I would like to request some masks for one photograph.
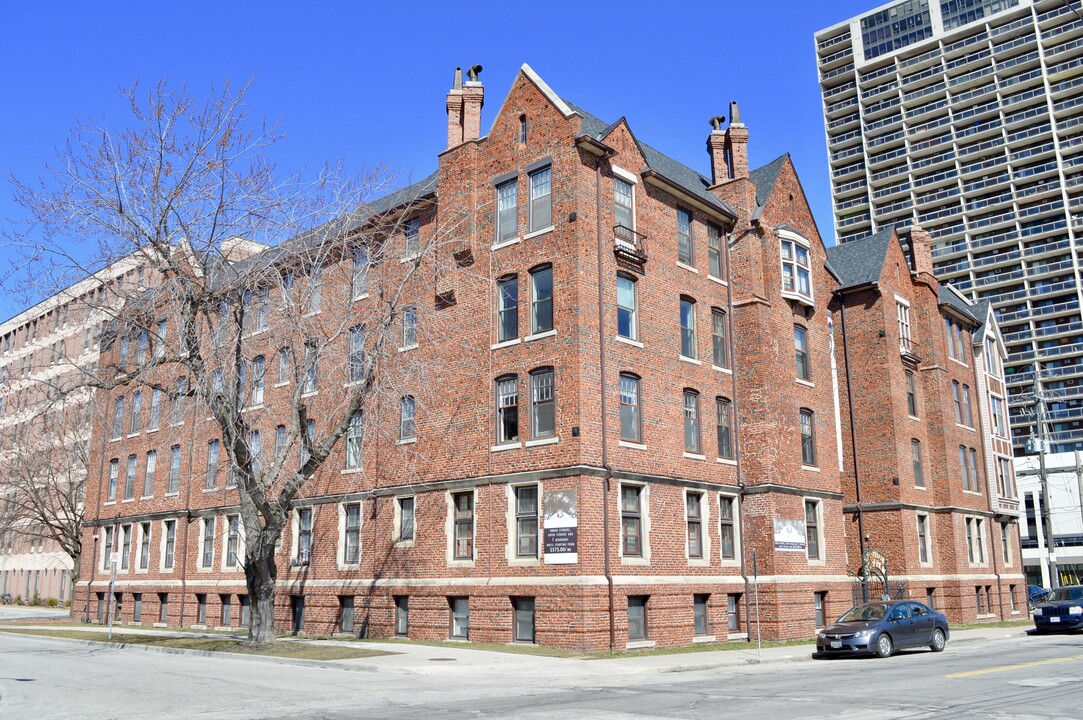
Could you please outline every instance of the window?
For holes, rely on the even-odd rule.
[[[959,451],[960,473],[962,484],[964,490],[971,490],[971,480],[969,476],[967,450],[965,446],[960,445],[958,449]]]
[[[284,384],[289,382],[291,374],[291,353],[289,347],[281,347],[278,353],[278,369],[277,384]]]
[[[978,470],[977,452],[975,448],[968,448],[969,464],[969,472],[972,489],[976,492],[981,492],[981,487],[980,476]]]
[[[704,557],[702,522],[703,518],[702,511],[703,494],[696,492],[686,492],[687,553],[690,559],[700,559]]]
[[[738,633],[740,630],[740,618],[739,611],[741,600],[741,594],[729,594],[727,598],[728,631],[731,633]]]
[[[342,633],[354,633],[355,611],[355,600],[354,596],[339,596],[340,609],[339,616],[339,628]]]
[[[680,300],[680,317],[681,337],[680,352],[681,356],[692,359],[696,359],[695,318],[695,301],[689,298],[682,297]]]
[[[348,338],[349,347],[348,364],[348,379],[350,383],[358,382],[364,379],[365,369],[365,353],[366,331],[364,326],[356,326],[349,329]]]
[[[214,516],[203,519],[203,530],[201,546],[202,551],[201,558],[201,567],[205,568],[209,568],[213,566],[214,546],[216,518]]]
[[[302,394],[307,394],[317,392],[318,356],[318,350],[314,342],[307,341],[305,345],[305,356],[306,363],[304,380],[302,390]]]
[[[964,384],[962,387],[962,400],[966,427],[974,427],[970,390],[969,386]]]
[[[160,604],[159,609],[158,623],[162,624],[167,624],[168,614],[169,597],[168,593],[158,593],[159,601]]]
[[[141,623],[142,609],[142,593],[137,592],[132,594],[133,598],[133,608],[132,621],[137,624]]]
[[[360,543],[361,509],[360,503],[351,503],[344,506],[344,534],[343,561],[348,564],[357,564],[360,559]]]
[[[142,392],[136,391],[133,395],[129,430],[129,434],[135,434],[139,432],[141,428],[141,408]]]
[[[736,559],[736,549],[735,514],[736,498],[729,496],[720,496],[720,557],[725,560],[731,560]]]
[[[683,393],[684,435],[685,452],[695,454],[700,453],[699,395],[696,391],[686,389]]]
[[[176,388],[176,394],[174,398],[172,409],[171,422],[174,426],[183,423],[184,413],[184,399],[187,394],[187,378],[183,376],[177,379]]]
[[[449,598],[449,604],[451,616],[451,637],[455,638],[468,639],[469,631],[469,598],[459,597],[454,598]]]
[[[206,624],[207,595],[203,593],[196,593],[197,605],[197,613],[196,624],[201,626]]]
[[[912,459],[914,479],[915,486],[920,487],[925,487],[923,469],[923,460],[920,440],[912,439]]]
[[[643,557],[643,537],[642,533],[643,519],[641,504],[643,487],[632,485],[621,485],[622,552],[624,557]]]
[[[504,243],[515,239],[518,235],[517,218],[517,180],[512,180],[496,187],[497,197],[497,243]]]
[[[109,478],[107,489],[107,501],[115,501],[119,475],[119,462],[116,458],[110,461]]]
[[[822,559],[820,545],[820,501],[806,500],[804,504],[805,508],[806,534],[807,557],[811,560],[818,560]]]
[[[167,319],[158,319],[156,325],[156,335],[153,355],[155,359],[162,359],[165,355],[168,324]]]
[[[119,439],[122,435],[124,407],[124,397],[116,397],[114,403],[115,401],[112,435],[112,439]]]
[[[955,421],[958,425],[963,423],[963,415],[960,385],[958,381],[952,380],[952,390],[955,412]]]
[[[614,217],[614,224],[620,228],[635,230],[634,201],[634,185],[626,180],[619,178],[614,178],[614,203],[613,207]],[[618,228],[617,232],[619,237],[622,231]]]
[[[274,447],[274,456],[277,461],[280,458],[286,446],[286,426],[281,424],[276,427]]]
[[[220,618],[220,622],[221,626],[228,627],[231,625],[231,595],[227,594],[222,594],[219,596],[221,609]]]
[[[705,594],[694,594],[693,598],[694,620],[694,632],[696,636],[705,636],[709,634],[708,605],[709,595]]]
[[[1002,557],[1004,564],[1010,566],[1012,562],[1010,534],[1010,527],[1009,523],[1003,522],[999,524],[1000,529]]]
[[[124,490],[124,500],[130,500],[134,498],[135,486],[135,481],[137,465],[137,456],[133,454],[128,456]]]
[[[164,520],[163,525],[162,569],[172,569],[174,565],[175,535],[176,531],[176,520]]]
[[[997,457],[997,471],[998,493],[1001,497],[1008,498],[1016,498],[1016,493],[1012,464],[1008,458],[1001,457]]]
[[[167,489],[167,493],[177,493],[179,488],[181,453],[181,449],[179,445],[173,445],[171,449],[170,466],[170,470]]]
[[[297,553],[294,564],[307,565],[310,561],[312,546],[312,508],[301,508],[296,511],[297,525]]]
[[[552,173],[551,166],[537,170],[529,175],[530,189],[529,232],[536,232],[552,226]]]
[[[359,246],[354,249],[352,270],[351,277],[351,300],[357,300],[362,298],[367,294],[368,286],[368,274],[370,261],[368,247]]]
[[[521,115],[519,119],[519,143],[524,144],[527,142],[527,122],[526,115]]]
[[[707,224],[708,244],[709,266],[709,274],[714,277],[721,279],[723,278],[723,260],[722,239],[721,230],[715,225]]]
[[[632,442],[638,443],[642,441],[642,434],[640,400],[640,381],[638,377],[629,373],[621,373],[619,377],[620,388],[620,405],[621,439]]]
[[[130,557],[131,553],[132,529],[132,525],[123,525],[121,529],[120,569],[125,571],[129,569]]]
[[[454,546],[453,559],[458,560],[473,560],[474,524],[474,496],[473,492],[454,493],[452,497],[454,509]]]
[[[352,416],[347,429],[346,440],[345,467],[349,469],[356,469],[362,467],[363,429],[363,417],[360,411]]]
[[[250,597],[247,595],[239,595],[238,598],[241,610],[240,621],[240,626],[248,626],[250,622],[250,616],[251,602]]]
[[[141,330],[138,336],[137,345],[136,363],[139,365],[144,365],[146,361],[149,342],[148,332],[145,330]]]
[[[803,407],[800,411],[801,446],[802,460],[802,464],[808,466],[816,466],[815,421],[815,415],[813,411]]]
[[[518,337],[518,278],[515,274],[501,278],[497,282],[497,338],[498,342],[505,342]]]
[[[414,306],[407,306],[403,308],[402,325],[402,348],[409,348],[416,347],[418,343],[417,334],[417,325],[418,321],[417,314],[417,308]]]
[[[516,556],[521,558],[525,557],[536,558],[538,554],[538,487],[535,485],[514,487],[516,523]]]
[[[140,524],[140,544],[138,568],[142,570],[148,569],[149,565],[151,534],[151,522],[144,522]]]
[[[814,592],[814,608],[815,624],[818,628],[826,626],[826,614],[825,610],[826,598],[826,592]]]
[[[900,351],[904,353],[910,353],[912,349],[910,318],[909,312],[910,312],[909,304],[897,298],[896,301]]]
[[[922,564],[930,562],[929,525],[929,516],[926,514],[917,514],[917,532],[918,540],[919,560]]]
[[[796,375],[799,380],[807,381],[811,381],[811,373],[809,352],[807,330],[803,327],[794,325],[794,332],[796,365]]]
[[[978,518],[966,518],[966,535],[968,551],[968,559],[971,564],[985,564],[984,547],[984,529],[983,520]]]
[[[958,359],[958,354],[955,343],[954,324],[950,318],[945,318],[945,327],[947,338],[949,359]]]
[[[627,611],[628,627],[628,641],[643,641],[647,639],[647,604],[648,596],[628,596],[628,607]]]
[[[551,265],[535,269],[530,272],[531,282],[531,331],[533,335],[553,330],[553,275]]]
[[[917,417],[918,413],[916,393],[916,381],[914,373],[908,370],[905,372],[906,398],[908,415],[912,417]]]
[[[809,249],[806,240],[793,233],[780,232],[780,248],[783,285],[782,289],[784,293],[792,293],[800,299],[812,300],[811,276],[811,266]]]
[[[1009,430],[1005,419],[1004,400],[995,396],[990,398],[991,402],[991,417],[993,434],[999,437],[1005,438],[1009,437]]]
[[[403,259],[409,259],[419,256],[419,232],[420,220],[417,218],[411,218],[405,221],[404,230],[404,244]]]
[[[162,392],[160,388],[153,388],[152,393],[147,428],[148,431],[159,429],[160,415],[160,411]]]
[[[304,312],[307,314],[317,313],[321,310],[322,300],[322,267],[313,267],[310,272],[304,298],[303,304]]]
[[[555,437],[555,403],[554,370],[550,368],[542,368],[531,373],[531,435],[532,439]]]
[[[718,367],[725,368],[729,368],[729,359],[726,326],[726,313],[722,310],[718,308],[712,308],[712,360],[714,365]]]
[[[208,441],[207,456],[207,468],[205,482],[205,489],[214,489],[217,484],[217,477],[219,465],[219,459],[220,441],[216,439]]]
[[[238,564],[240,529],[240,517],[236,515],[231,515],[226,518],[227,522],[226,545],[226,553],[225,564],[227,568],[236,568]]]
[[[692,212],[678,207],[677,212],[678,262],[688,266],[694,266],[694,243],[692,229]]]
[[[517,376],[512,375],[496,379],[496,407],[497,445],[518,442],[519,438],[518,415],[518,406],[519,402]]]
[[[402,497],[397,499],[399,520],[397,541],[413,541],[415,532],[415,497]]]
[[[102,570],[110,570],[110,554],[114,551],[115,531],[115,526],[107,526],[105,529],[105,537],[102,548]]]
[[[263,405],[264,397],[266,362],[264,356],[260,355],[253,359],[252,364],[252,391],[251,404],[255,406]]]
[[[400,441],[412,440],[416,438],[415,415],[415,398],[409,394],[400,399]]]
[[[394,596],[396,616],[395,617],[395,634],[401,636],[408,636],[409,620],[408,596]]]
[[[625,275],[617,275],[617,336],[632,340],[637,340],[637,308],[636,281],[632,278]]]
[[[535,600],[532,596],[524,598],[512,598],[514,616],[513,641],[531,643],[535,642]]]

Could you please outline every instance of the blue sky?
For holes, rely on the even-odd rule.
[[[814,60],[813,32],[874,8],[878,1],[667,3],[602,5],[555,1],[538,3],[318,2],[226,2],[143,3],[117,2],[5,3],[0,13],[0,224],[24,217],[12,200],[8,178],[34,179],[78,118],[93,114],[121,126],[129,121],[118,87],[138,80],[150,84],[165,76],[202,94],[223,81],[255,80],[249,99],[257,116],[281,120],[287,137],[273,150],[279,168],[292,170],[342,158],[353,169],[387,163],[406,179],[424,177],[436,167],[436,154],[446,146],[445,96],[455,67],[482,63],[485,88],[484,133],[523,61],[529,63],[558,94],[609,121],[625,115],[639,138],[704,173],[710,173],[705,146],[711,116],[728,113],[730,100],[737,99],[750,132],[750,164],[763,165],[786,151],[792,154],[826,242],[833,243],[824,133]],[[0,302],[0,319],[18,313],[25,301],[5,287]],[[0,278],[9,264],[0,247]]]

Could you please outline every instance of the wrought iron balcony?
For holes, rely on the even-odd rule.
[[[647,236],[622,225],[617,225],[613,227],[615,240],[614,251],[617,256],[640,263],[645,263],[647,259],[647,250],[646,246]]]

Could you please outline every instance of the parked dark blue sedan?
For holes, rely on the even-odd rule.
[[[944,650],[949,633],[946,617],[921,603],[910,601],[875,602],[857,606],[846,613],[834,624],[821,630],[817,636],[817,655],[821,657],[837,654],[874,654],[883,658],[892,655],[897,649],[926,646],[936,653]]]
[[[1027,585],[1027,593],[1028,603],[1032,606],[1044,601],[1049,592],[1049,590],[1040,586],[1034,585]]]
[[[1055,631],[1071,631],[1083,628],[1083,585],[1074,585],[1061,587],[1050,592],[1044,601],[1039,603],[1033,610],[1033,617],[1037,634]]]

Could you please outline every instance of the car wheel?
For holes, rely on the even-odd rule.
[[[934,631],[931,642],[930,647],[933,652],[941,652],[945,649],[946,643],[945,635],[941,629],[937,628]]]
[[[887,633],[879,635],[876,646],[876,655],[881,658],[886,658],[892,655],[894,650],[893,642],[891,638]]]

